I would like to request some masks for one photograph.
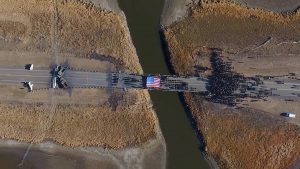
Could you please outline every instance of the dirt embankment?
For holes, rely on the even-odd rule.
[[[70,67],[94,71],[105,71],[104,68],[114,72],[120,70],[133,73],[143,73],[129,34],[124,17],[114,12],[101,9],[90,3],[74,0],[59,0],[55,1],[51,0],[38,1],[32,0],[20,0],[12,1],[0,0],[0,52],[1,66],[19,68],[23,68],[24,64],[33,63],[37,69],[42,68],[49,68],[53,63],[66,64]],[[20,92],[18,87],[0,85],[3,92],[8,89],[14,93],[4,92],[8,95],[1,95],[1,97],[9,99],[9,103],[4,101],[0,104],[0,137],[4,139],[13,139],[36,143],[45,140],[50,140],[68,146],[101,146],[115,148],[120,148],[140,145],[153,138],[157,138],[159,130],[154,111],[152,110],[149,94],[145,91],[124,91],[97,89],[90,89],[94,92],[87,96],[89,88],[84,90],[78,89],[72,90],[68,95],[68,91],[36,91],[32,93]],[[15,100],[20,97],[27,99],[23,103],[22,99]]]
[[[300,11],[296,12],[290,15],[282,15],[277,13],[243,7],[231,3],[206,1],[200,5],[196,5],[191,8],[191,14],[183,20],[172,24],[164,29],[164,33],[170,55],[172,65],[177,74],[184,74],[209,76],[213,73],[212,53],[216,51],[221,54],[222,59],[231,65],[232,71],[241,74],[246,77],[255,75],[270,76],[278,75],[282,77],[292,72],[296,77],[300,77],[299,67],[300,55],[299,47],[300,35]],[[279,109],[273,109],[277,105],[288,109],[291,105],[287,106],[285,100],[275,99],[261,104],[269,105],[264,110],[252,105],[238,109],[226,108],[226,106],[208,102],[199,95],[185,94],[185,98],[192,113],[197,123],[197,127],[202,134],[207,148],[207,153],[216,159],[221,168],[238,168],[243,169],[262,168],[282,168],[295,167],[300,158],[300,131],[299,126],[291,124],[279,116]],[[300,102],[294,101],[292,107],[296,107]]]

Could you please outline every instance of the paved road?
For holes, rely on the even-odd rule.
[[[139,75],[126,74],[122,73],[113,73],[111,74],[107,73],[91,72],[87,72],[73,71],[67,70],[64,76],[67,81],[69,82],[70,86],[75,87],[88,87],[99,86],[104,87],[127,88],[144,88],[145,84],[144,83],[145,80],[143,76]],[[206,79],[202,79],[198,77],[191,77],[187,78],[174,76],[170,76],[162,75],[161,78],[161,85],[160,90],[177,91],[185,91],[206,92],[207,81]]]
[[[290,97],[299,97],[300,99],[300,80],[289,80],[287,81],[283,81],[264,81],[264,83],[263,85],[259,85],[259,88],[263,89],[261,90],[267,89],[271,90],[272,94],[272,96]]]
[[[49,86],[49,85],[51,81],[51,77],[52,77],[48,70],[34,70],[30,71],[23,69],[14,69],[4,68],[0,68],[0,83],[8,84],[12,84],[24,82],[29,81],[33,82],[35,84],[40,84],[45,86],[45,87]]]
[[[111,73],[89,72],[74,71],[70,70],[66,70],[64,77],[68,81],[69,86],[74,87],[101,87],[128,88],[145,88],[145,76],[139,75],[128,74],[120,73]],[[31,70],[31,71],[23,69],[0,68],[0,83],[5,84],[14,84],[23,82],[30,81],[40,87],[49,88],[51,83],[52,76],[49,70]],[[264,80],[263,84],[255,85],[247,89],[246,93],[255,94],[264,93],[269,96],[292,97],[300,97],[300,80],[295,79],[291,80],[280,81],[280,80],[273,79],[271,80]],[[182,77],[165,75],[161,75],[161,85],[160,90],[177,91],[203,92],[207,92],[208,80],[204,78],[194,77]]]
[[[103,87],[107,87],[109,86],[108,79],[108,75],[107,73],[91,72],[87,72],[73,71],[67,70],[64,75],[64,77],[67,81],[69,86],[74,87],[93,87],[98,86]]]
[[[276,96],[288,96],[286,97],[296,96],[300,97],[300,80],[294,80],[296,81],[292,81],[288,82],[286,81],[281,84],[280,82],[269,81],[265,81],[264,84],[266,86],[261,86],[263,87],[267,87],[273,89],[272,92],[273,95]]]
[[[173,91],[181,91],[200,92],[205,92],[207,91],[208,81],[207,79],[198,77],[186,77],[174,76],[170,76],[163,75],[161,76],[161,80],[162,80],[160,89],[164,90]]]
[[[300,80],[294,79],[295,80],[287,79],[283,80],[277,79],[274,79],[270,80],[264,80],[263,79],[262,84],[254,85],[248,88],[247,89],[246,94],[252,94],[256,95],[261,94],[259,95],[276,96],[285,97],[287,98],[292,97],[296,97],[300,98]]]

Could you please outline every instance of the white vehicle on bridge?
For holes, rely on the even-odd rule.
[[[284,112],[280,114],[282,115],[281,116],[293,118],[295,118],[296,115],[292,113],[288,112]]]

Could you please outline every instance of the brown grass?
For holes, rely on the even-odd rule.
[[[28,142],[40,142],[49,139],[61,144],[69,146],[106,146],[112,148],[121,148],[125,146],[136,145],[146,141],[151,138],[155,137],[153,115],[150,109],[146,111],[138,109],[132,110],[124,110],[112,111],[109,107],[105,106],[61,105],[57,106],[54,113],[53,119],[49,122],[49,107],[46,105],[31,105],[21,106],[5,105],[1,104],[1,127],[0,134],[2,138],[8,138],[22,140]],[[133,113],[130,111],[136,111],[141,113]]]
[[[215,157],[222,168],[259,169],[270,168],[277,169],[286,168],[294,162],[300,155],[300,127],[287,123],[279,117],[275,117],[269,114],[245,109],[238,111],[227,109],[212,109],[213,104],[205,102],[198,98],[197,100],[187,93],[186,98],[197,122],[199,130],[204,136],[204,141],[207,146],[208,153],[213,155]]]
[[[192,51],[196,48],[202,47],[219,48],[226,51],[235,52],[241,51],[252,47],[257,44],[264,41],[269,36],[273,37],[274,39],[295,41],[300,39],[300,17],[293,15],[289,17],[285,17],[281,15],[264,12],[263,14],[261,10],[253,9],[247,9],[232,5],[221,4],[217,5],[211,5],[214,7],[206,6],[197,8],[192,15],[179,23],[175,23],[165,30],[166,38],[170,41],[169,44],[172,53],[175,54],[175,51],[181,51],[175,56],[180,58],[179,53],[185,54],[188,62]],[[284,21],[289,24],[281,24],[280,20]],[[176,46],[177,46],[181,49],[179,50]]]
[[[80,2],[75,0],[69,1],[58,2],[57,7],[57,15],[55,20],[54,14],[56,11],[53,2],[49,0],[47,1],[18,1],[12,2],[4,1],[0,1],[1,5],[0,9],[5,14],[0,19],[1,23],[0,32],[0,36],[8,39],[12,38],[21,39],[19,38],[29,39],[27,43],[24,44],[25,40],[22,40],[23,44],[17,43],[18,48],[24,50],[41,50],[47,52],[53,52],[52,46],[53,41],[59,42],[58,47],[60,52],[73,53],[80,57],[89,58],[92,53],[103,55],[114,58],[127,69],[135,73],[142,73],[133,45],[131,43],[129,34],[127,34],[122,17],[112,12],[101,10],[90,4]],[[56,36],[54,34],[56,30]]]
[[[136,73],[141,73],[141,68],[138,61],[133,48],[130,44],[129,37],[123,25],[122,18],[114,13],[110,12],[100,11],[96,8],[91,6],[84,6],[80,3],[76,2],[71,2],[73,3],[59,4],[58,8],[59,14],[59,23],[61,27],[59,35],[59,39],[61,47],[63,51],[74,51],[72,52],[87,54],[86,57],[89,57],[90,53],[94,52],[107,55],[112,57],[119,61],[123,65],[128,69]]]
[[[203,3],[199,6],[194,7],[192,11],[192,16],[200,16],[213,15],[211,14],[217,15],[221,14],[237,18],[249,18],[256,17],[261,20],[267,22],[273,22],[279,24],[288,24],[292,22],[297,21],[299,22],[300,11],[296,11],[295,13],[289,15],[285,15],[275,12],[270,11],[266,11],[262,9],[253,8],[249,8],[235,4],[231,2],[221,0],[220,2],[216,2],[212,3],[209,2]]]
[[[71,146],[100,146],[100,145],[112,148],[120,148],[132,145],[138,145],[150,139],[155,137],[155,127],[154,114],[151,109],[145,106],[150,103],[144,99],[148,95],[144,95],[140,92],[136,92],[141,96],[136,99],[134,104],[128,101],[125,103],[120,103],[116,108],[116,110],[112,110],[108,104],[96,105],[88,105],[60,104],[56,106],[52,113],[51,105],[41,103],[20,105],[10,104],[1,104],[0,109],[1,114],[0,115],[1,127],[0,134],[1,138],[8,138],[26,141],[29,142],[40,142],[49,139],[64,145]],[[128,100],[130,98],[124,98]]]
[[[77,68],[88,70],[101,70],[110,64],[121,66],[125,71],[135,73],[143,73],[125,24],[124,18],[113,12],[102,10],[89,3],[85,3],[79,0],[57,1],[57,5],[51,0],[14,0],[10,1],[0,0],[0,44],[0,54],[6,56],[15,56],[11,58],[0,57],[7,65],[20,67],[25,62],[38,62],[37,66],[44,68],[49,67],[57,55],[59,61],[69,60],[70,66],[78,66]],[[10,100],[12,104],[0,103],[0,137],[37,143],[46,140],[50,140],[68,146],[101,146],[117,148],[140,145],[152,138],[156,137],[155,115],[152,109],[149,96],[146,91],[128,91],[119,100],[109,96],[104,90],[85,97],[88,92],[78,89],[74,95],[78,98],[69,99],[66,93],[60,94],[56,92],[44,92],[27,95],[22,92],[22,97],[32,99],[27,102],[18,100],[18,104]],[[107,63],[101,64],[99,60],[93,62],[92,56],[104,55]],[[11,94],[5,94],[2,98],[14,98]],[[15,63],[16,55],[23,58]],[[83,104],[77,104],[81,98]],[[68,101],[59,102],[61,98]],[[91,104],[87,104],[90,98]],[[115,70],[113,65],[111,71]],[[91,99],[96,96],[100,98]],[[110,104],[115,105],[113,109]],[[86,61],[79,60],[86,59]]]
[[[235,53],[249,49],[263,42],[266,38],[270,36],[279,41],[295,41],[300,39],[300,17],[293,16],[287,17],[277,14],[262,12],[261,10],[253,9],[247,9],[233,5],[223,4],[215,4],[197,8],[191,16],[180,22],[176,23],[165,29],[164,33],[172,56],[171,59],[175,70],[181,70],[176,73],[188,73],[193,64],[197,61],[192,58],[196,48],[218,48],[231,53]],[[286,24],[282,24],[280,20],[286,22]]]
[[[286,52],[299,52],[296,46],[289,47],[279,52],[275,50],[272,54],[269,49],[279,48],[275,44],[284,41],[292,42],[300,40],[300,17],[299,12],[292,15],[286,16],[271,12],[266,12],[262,10],[247,8],[223,1],[214,3],[208,2],[192,8],[192,12],[190,16],[179,22],[173,24],[166,28],[164,32],[171,56],[171,62],[177,74],[194,74],[193,67],[198,65],[207,67],[211,67],[209,61],[211,48],[216,48],[225,53],[228,58],[242,58],[252,55],[244,55],[243,51],[251,50],[263,42],[270,36],[273,38],[272,45],[261,49],[252,54],[265,56],[270,55],[264,59],[270,58],[269,62],[272,62],[275,57],[281,57],[286,58]],[[297,160],[300,155],[300,130],[298,126],[287,123],[278,117],[257,110],[249,109],[235,110],[225,109],[218,105],[212,103],[208,103],[198,96],[194,97],[190,94],[185,94],[185,98],[196,122],[198,130],[203,134],[205,142],[207,146],[208,153],[216,159],[221,168],[243,169],[286,168]],[[208,75],[211,72],[207,71],[204,75]],[[286,67],[284,71],[290,71]],[[246,69],[241,73],[247,73]],[[245,67],[249,67],[245,62]]]

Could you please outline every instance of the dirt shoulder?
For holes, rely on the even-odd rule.
[[[283,15],[258,9],[248,8],[231,3],[207,1],[201,4],[195,4],[192,9],[190,15],[181,21],[175,22],[163,30],[167,44],[173,69],[179,74],[210,76],[213,70],[213,56],[218,55],[224,62],[229,64],[232,72],[238,73],[246,77],[258,75],[265,76],[285,76],[290,73],[300,78],[299,65],[300,57],[299,53],[300,27],[300,12],[289,15]],[[197,94],[185,94],[186,101],[197,123],[196,127],[203,136],[203,140],[207,147],[207,153],[215,158],[221,168],[285,168],[289,166],[296,166],[300,156],[299,138],[300,132],[298,124],[298,119],[292,123],[279,116],[281,111],[293,108],[293,112],[299,114],[299,100],[287,103],[284,99],[272,98],[259,102],[246,101],[234,108],[229,108],[225,105],[209,102]]]
[[[143,73],[126,24],[126,20],[117,7],[116,3],[106,1],[100,2],[96,5],[108,4],[104,10],[91,3],[73,0],[69,1],[54,1],[50,0],[42,1],[8,1],[2,0],[0,10],[0,52],[1,66],[21,68],[26,64],[32,63],[38,68],[48,68],[54,63],[65,64],[73,68],[92,71],[120,71],[134,73]],[[14,139],[26,142],[37,143],[49,140],[67,146],[75,147],[82,146],[97,146],[117,149],[128,147],[140,146],[152,139],[158,139],[163,142],[156,116],[151,106],[150,98],[147,91],[127,91],[96,89],[75,89],[71,91],[55,90],[36,91],[32,93],[27,93],[16,87],[2,85],[0,90],[7,91],[8,88],[16,93],[2,92],[1,98],[9,98],[0,105],[1,112],[0,137],[4,139]],[[115,13],[106,9],[114,9]],[[26,100],[16,99],[20,97]]]

